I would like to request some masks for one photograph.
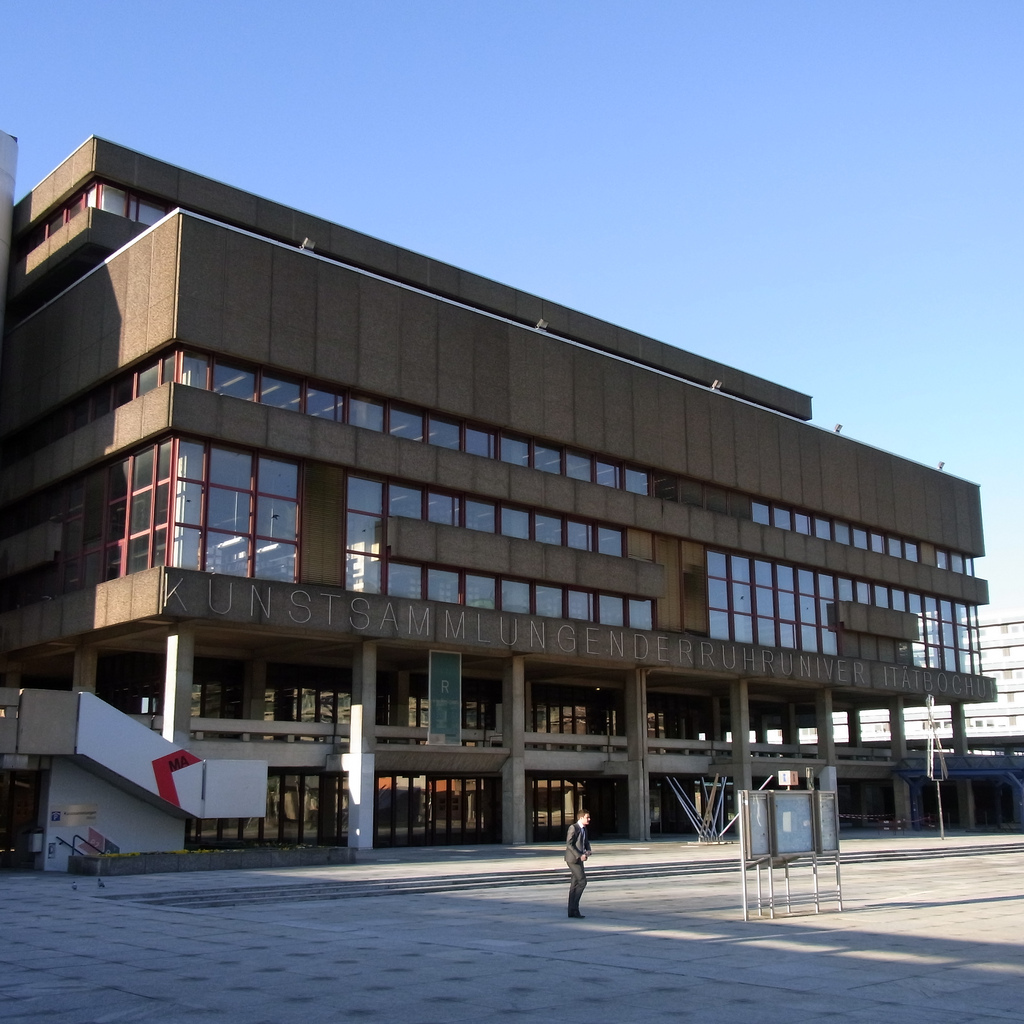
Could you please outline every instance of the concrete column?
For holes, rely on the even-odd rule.
[[[890,747],[892,760],[897,763],[907,757],[907,749],[904,716],[904,701],[902,697],[895,697],[889,703],[889,718],[891,741]],[[894,793],[894,814],[896,818],[910,823],[914,818],[910,787],[906,781],[894,775],[892,780]]]
[[[752,789],[752,767],[750,757],[750,724],[747,679],[735,679],[730,684],[730,724],[732,736],[732,774],[735,791]]]
[[[267,668],[267,662],[263,659],[255,659],[247,662],[243,694],[243,714],[246,719],[264,721],[266,710]]]
[[[974,828],[976,824],[976,812],[973,785],[970,779],[958,779],[956,783],[959,827],[964,828]],[[965,757],[969,750],[965,709],[964,703],[952,703],[950,707],[953,738],[953,754]]]
[[[819,771],[819,788],[823,790],[835,791],[837,787],[837,759],[832,716],[833,712],[832,690],[822,687],[816,692],[815,709],[817,740],[817,757],[824,761],[824,765]]]
[[[849,744],[851,747],[858,748],[862,745],[862,733],[860,717],[860,711],[857,709],[850,709],[847,714],[849,735]]]
[[[81,645],[75,648],[74,657],[72,690],[76,692],[83,692],[96,693],[98,652],[96,648],[85,645]]]
[[[628,828],[629,837],[634,840],[647,841],[650,837],[650,804],[647,729],[647,706],[646,687],[647,671],[642,669],[626,671],[625,686],[625,709],[627,748]]]
[[[525,773],[525,726],[526,708],[525,657],[518,656],[508,659],[505,665],[502,686],[502,744],[510,751],[502,769],[502,801],[503,843],[507,845],[521,845],[527,841],[526,786]]]
[[[348,846],[360,849],[373,848],[374,833],[373,822],[376,786],[375,777],[375,744],[377,643],[368,641],[357,645],[353,662],[349,754],[343,754],[342,763],[348,777],[349,810],[348,817]]]
[[[162,737],[181,747],[187,747],[190,740],[191,709],[195,639],[194,630],[180,629],[169,634],[167,640],[165,678],[162,709]]]

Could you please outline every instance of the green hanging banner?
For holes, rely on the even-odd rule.
[[[461,691],[461,654],[448,652],[429,651],[429,693],[428,744],[439,744],[460,745],[462,708]]]

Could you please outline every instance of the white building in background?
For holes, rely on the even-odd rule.
[[[998,691],[996,702],[965,705],[967,732],[971,750],[977,752],[1009,752],[1024,751],[1024,607],[1002,611],[984,609],[979,612],[979,631],[984,675],[995,678]],[[861,712],[861,735],[865,742],[890,742],[889,722],[885,713],[876,711]],[[906,738],[912,745],[925,743],[928,733],[926,709],[919,707],[907,707],[905,711]],[[937,704],[932,711],[942,740],[952,740],[950,707]],[[847,724],[844,716],[836,716],[837,736],[842,736]]]

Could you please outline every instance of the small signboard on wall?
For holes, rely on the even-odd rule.
[[[461,654],[449,652],[429,651],[429,677],[428,744],[461,745],[462,702],[461,697]]]

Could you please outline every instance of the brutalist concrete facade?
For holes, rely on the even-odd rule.
[[[786,767],[840,792],[844,812],[858,818],[914,816],[891,766],[906,752],[899,724],[904,704],[990,700],[994,684],[980,674],[975,609],[988,598],[971,560],[984,552],[977,486],[810,425],[811,399],[790,389],[94,138],[16,205],[0,392],[0,481],[3,686],[91,689],[200,755],[269,760],[272,821],[196,822],[195,837],[387,844],[551,839],[584,799],[605,831],[637,837],[689,828],[664,780],[679,779],[688,790],[719,773],[745,788]],[[462,653],[463,713],[461,744],[429,742],[428,651]],[[896,739],[886,749],[859,742],[858,711],[889,707]],[[44,771],[46,761],[16,762],[8,770]],[[240,476],[216,477],[230,461]]]

